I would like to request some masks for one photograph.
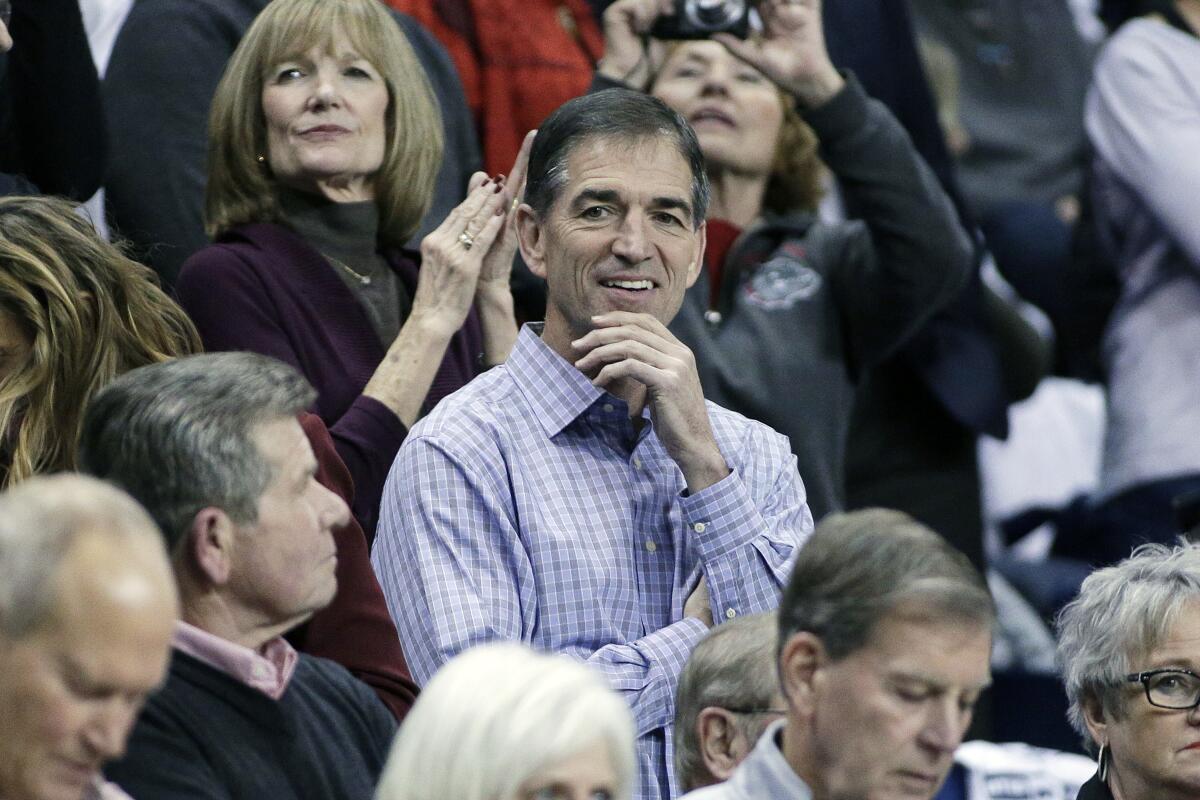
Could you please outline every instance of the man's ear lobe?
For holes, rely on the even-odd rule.
[[[185,535],[183,550],[187,568],[208,584],[219,586],[228,582],[232,569],[236,525],[222,509],[207,506],[197,513]]]
[[[536,213],[529,205],[523,203],[516,210],[516,228],[521,255],[531,272],[545,280],[546,274],[544,248],[544,238],[540,222]]]
[[[819,686],[821,669],[829,663],[828,655],[820,639],[812,633],[802,631],[794,634],[788,639],[780,653],[779,668],[782,691],[790,706],[797,714],[804,715],[812,711],[817,690]]]
[[[701,710],[696,721],[699,750],[707,770],[716,781],[721,782],[729,778],[744,755],[744,748],[739,745],[741,734],[733,713],[724,708],[709,706]]]

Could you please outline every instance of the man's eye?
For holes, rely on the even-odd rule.
[[[584,209],[581,215],[584,219],[593,220],[597,220],[605,218],[608,213],[608,209],[602,206],[594,206]]]
[[[677,216],[667,213],[660,213],[656,215],[656,220],[665,225],[680,226],[684,223]]]

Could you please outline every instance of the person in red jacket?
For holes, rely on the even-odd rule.
[[[451,54],[460,75],[484,150],[484,169],[492,174],[506,170],[514,161],[526,134],[564,102],[588,91],[596,63],[604,51],[603,36],[587,0],[387,0],[389,5],[413,17],[434,34]]]

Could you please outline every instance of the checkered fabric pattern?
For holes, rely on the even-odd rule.
[[[814,525],[787,439],[764,426],[709,403],[708,409],[716,440],[733,472],[722,482],[688,495],[682,474],[654,433],[648,409],[639,434],[623,401],[601,390],[540,340],[535,328],[526,325],[509,360],[446,399],[409,433],[388,478],[372,560],[415,678],[424,685],[443,662],[470,646],[493,640],[520,640],[542,650],[568,654],[598,669],[628,702],[637,720],[641,798],[668,798],[673,784],[669,746],[677,677],[692,647],[706,630],[700,621],[682,618],[683,604],[703,574],[707,581],[715,621],[774,608],[795,553]]]

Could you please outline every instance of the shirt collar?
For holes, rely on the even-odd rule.
[[[506,362],[506,367],[548,436],[552,438],[585,412],[601,398],[607,396],[616,402],[620,402],[597,387],[579,370],[541,340],[543,323],[527,323],[522,328],[512,352]]]
[[[279,636],[266,643],[260,653],[217,636],[180,620],[176,622],[172,645],[178,650],[277,700],[284,694],[296,667],[299,656],[289,643]]]
[[[787,720],[781,719],[770,725],[764,732],[751,753],[738,767],[729,781],[743,789],[743,796],[751,797],[756,796],[787,797],[796,800],[812,800],[812,790],[796,773],[784,756],[781,748],[782,732]]]

